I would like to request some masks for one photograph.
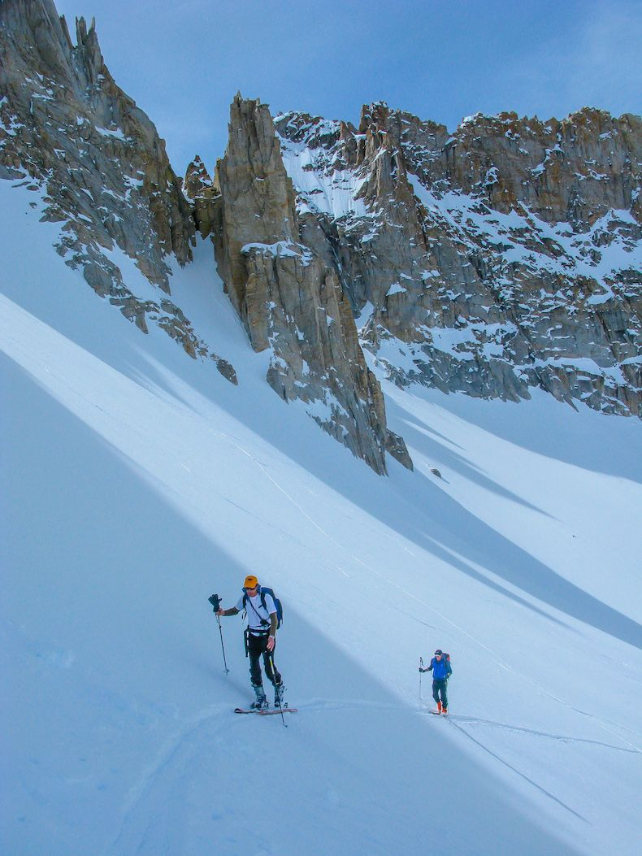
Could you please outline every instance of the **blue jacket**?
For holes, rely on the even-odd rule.
[[[442,680],[448,678],[452,673],[452,669],[450,663],[444,655],[438,660],[433,657],[428,670],[432,670],[434,680]]]

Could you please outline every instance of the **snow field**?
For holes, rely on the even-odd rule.
[[[50,250],[56,227],[39,223],[33,195],[0,182],[7,222],[25,224],[2,238],[0,329],[3,400],[1,466],[9,487],[2,516],[6,560],[0,619],[2,668],[10,687],[10,706],[4,709],[3,852],[63,854],[337,854],[441,851],[450,854],[636,852],[639,830],[641,658],[638,564],[642,500],[639,422],[568,408],[542,395],[516,406],[385,385],[390,426],[407,440],[417,470],[410,474],[391,460],[389,479],[378,478],[299,411],[287,407],[264,382],[266,355],[254,355],[216,276],[209,245],[200,244],[194,264],[173,276],[172,295],[208,345],[237,368],[239,387],[225,382],[211,363],[192,361],[158,328],[143,336]],[[277,590],[287,611],[276,652],[291,702],[301,710],[282,725],[280,718],[234,717],[230,710],[251,698],[239,618],[221,621],[231,675],[224,676],[219,634],[206,597],[216,590],[230,607],[250,570]],[[416,666],[438,646],[453,654],[450,721],[424,715]],[[146,282],[125,264],[127,284],[134,292]],[[423,702],[430,701],[429,675],[422,676]]]

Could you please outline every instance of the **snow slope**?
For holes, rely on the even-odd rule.
[[[384,385],[391,428],[405,437],[417,469],[411,474],[390,459],[390,478],[379,478],[315,425],[300,407],[283,403],[265,383],[266,356],[254,354],[216,276],[208,244],[199,246],[195,263],[173,276],[172,295],[210,347],[236,367],[240,386],[231,386],[210,363],[190,360],[160,329],[143,336],[50,250],[56,226],[39,223],[36,195],[0,181],[2,273],[0,294],[3,595],[0,606],[2,673],[10,691],[3,708],[1,853],[58,855],[199,854],[551,854],[638,853],[642,738],[642,640],[639,574],[642,463],[640,422],[562,406],[543,393],[517,405]],[[215,591],[231,606],[249,570],[277,589],[287,611],[276,654],[292,703],[301,710],[286,721],[233,716],[232,707],[251,700],[240,618],[222,620],[230,676],[224,675],[219,632],[206,598]],[[453,654],[450,720],[426,715],[430,681],[416,669],[439,646]],[[150,287],[127,263],[124,277],[134,292]]]

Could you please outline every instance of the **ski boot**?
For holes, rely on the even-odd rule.
[[[448,714],[448,710],[447,707],[442,707],[442,714],[446,715]]]
[[[253,686],[254,692],[255,690],[256,699],[250,706],[250,710],[264,710],[268,709],[269,705],[263,688],[260,684],[259,686]]]
[[[287,703],[284,703],[284,698],[285,688],[283,683],[275,684],[274,691],[275,689],[274,705],[276,709],[280,708],[287,707]]]
[[[439,701],[437,703],[437,711],[440,715],[442,712],[442,703],[443,702]]]

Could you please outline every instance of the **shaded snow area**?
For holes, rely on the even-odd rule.
[[[390,478],[378,477],[298,409],[287,406],[265,383],[265,356],[254,354],[215,273],[210,244],[199,245],[194,264],[172,276],[172,296],[210,347],[235,366],[240,385],[229,384],[208,361],[193,361],[158,328],[144,336],[50,249],[59,227],[40,223],[35,195],[0,181],[3,217],[0,325],[3,585],[0,606],[4,695],[0,853],[15,856],[246,855],[463,854],[633,854],[639,852],[642,725],[641,597],[639,576],[642,463],[640,422],[567,407],[542,394],[516,405],[384,384],[390,427],[405,437],[416,468],[412,474],[389,458]],[[207,599],[214,591],[231,607],[249,571],[276,589],[286,609],[276,657],[297,714],[263,718],[234,716],[233,707],[251,701],[240,616],[221,620],[230,675],[224,674],[219,631]],[[431,680],[416,669],[438,646],[452,655],[449,719],[428,715]],[[128,288],[140,290],[135,268],[123,266]]]

